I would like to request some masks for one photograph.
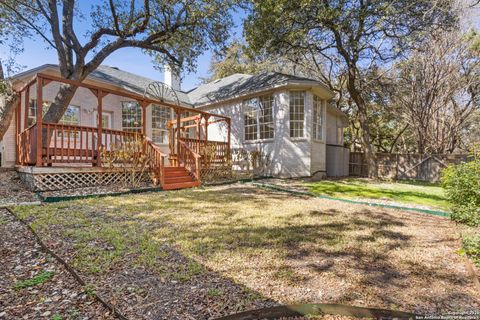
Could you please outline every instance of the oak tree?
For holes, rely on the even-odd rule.
[[[337,70],[337,74],[343,74],[347,91],[357,110],[361,132],[362,144],[369,169],[376,167],[368,118],[368,105],[363,94],[364,82],[362,78],[362,70],[376,65],[384,66],[407,53],[412,44],[419,45],[424,35],[433,29],[450,26],[456,24],[456,16],[451,8],[452,0],[435,0],[435,6],[431,0],[400,0],[396,1],[386,0],[320,0],[316,1],[306,0],[291,1],[287,0],[254,0],[245,27],[247,41],[254,49],[267,51],[274,55],[303,55],[319,65],[318,72]],[[378,170],[369,170],[369,175],[374,176]],[[326,61],[331,63],[326,67],[320,64]]]
[[[97,1],[88,9],[80,5],[80,1],[70,0],[0,0],[0,25],[7,24],[25,32],[30,37],[43,40],[48,47],[56,51],[61,78],[82,81],[110,55],[120,49],[130,47],[137,48],[151,55],[158,65],[168,64],[175,68],[194,69],[196,65],[196,57],[209,48],[215,48],[223,44],[227,38],[231,21],[230,9],[233,0],[107,0]],[[44,117],[44,121],[56,123],[61,119],[77,89],[74,85],[62,84],[58,93]],[[0,139],[7,129],[0,127]],[[86,33],[78,25],[88,25]]]

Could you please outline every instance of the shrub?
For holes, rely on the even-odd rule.
[[[471,257],[475,264],[480,267],[480,235],[464,235],[462,241],[463,248],[461,252],[468,255],[470,257]]]
[[[473,153],[473,161],[450,166],[443,170],[442,175],[442,186],[445,188],[448,199],[453,204],[451,216],[452,220],[469,225],[474,226],[480,225],[480,158],[478,153]]]

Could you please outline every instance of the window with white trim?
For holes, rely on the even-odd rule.
[[[246,141],[259,140],[272,139],[274,136],[273,101],[273,95],[266,95],[243,101],[244,123],[244,137]]]
[[[152,105],[152,139],[154,143],[161,144],[168,144],[168,128],[167,124],[173,117],[172,109],[170,108],[158,105]]]
[[[304,138],[305,106],[305,91],[291,91],[290,94],[289,104],[290,126],[290,137],[295,138]]]
[[[324,106],[323,102],[318,96],[314,95],[313,98],[313,138],[317,140],[323,140],[324,122],[324,110],[325,106]]]
[[[122,101],[122,130],[130,132],[142,132],[142,112],[141,108],[137,102],[133,101]]]

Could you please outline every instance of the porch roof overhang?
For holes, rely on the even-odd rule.
[[[155,104],[172,108],[177,112],[189,112],[204,115],[202,116],[214,117],[229,120],[231,118],[222,115],[214,114],[194,108],[187,107],[182,105],[178,105],[165,101],[153,99],[140,95],[131,92],[126,90],[106,88],[101,86],[64,78],[44,73],[37,73],[32,79],[24,84],[17,92],[22,92],[28,87],[34,84],[39,77],[50,82],[57,82],[74,85],[74,86],[86,88],[95,91],[101,91],[105,94],[111,94],[121,96],[141,102],[146,105]]]

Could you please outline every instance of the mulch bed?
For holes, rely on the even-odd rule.
[[[39,199],[35,193],[27,189],[20,179],[17,172],[13,170],[6,170],[2,169],[0,172],[0,207],[19,204],[38,203]]]
[[[44,252],[28,229],[22,224],[16,220],[4,209],[0,209],[0,253],[1,259],[0,274],[4,275],[0,279],[0,319],[54,319],[59,316],[63,319],[114,319],[109,310],[84,292],[82,288],[65,268],[52,257]],[[23,288],[17,288],[21,282],[46,273],[53,275],[42,283]]]

